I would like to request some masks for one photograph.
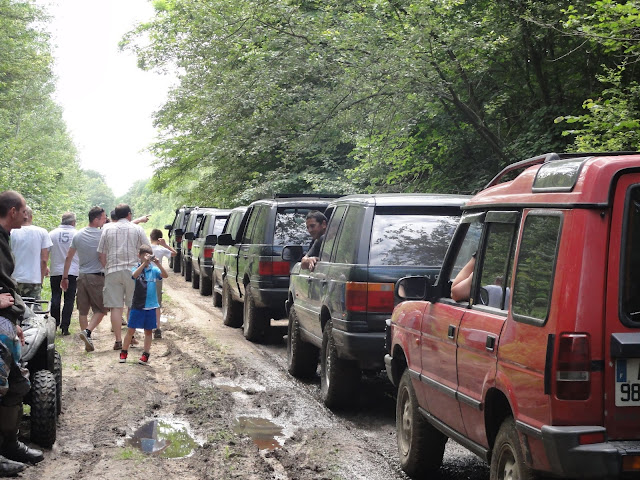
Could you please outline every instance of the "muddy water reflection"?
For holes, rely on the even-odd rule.
[[[136,431],[132,437],[126,440],[126,444],[132,447],[140,449],[144,453],[157,455],[166,458],[179,458],[188,456],[192,454],[198,444],[189,434],[185,423],[173,420],[161,419],[156,419],[145,424]]]
[[[282,427],[281,427],[266,419],[258,417],[241,416],[234,419],[233,431],[238,434],[245,434],[250,436],[259,449],[264,450],[273,450],[281,447],[281,444],[277,441],[275,437],[282,436]]]

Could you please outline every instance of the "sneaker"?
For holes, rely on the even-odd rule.
[[[122,348],[122,341],[115,341],[113,349],[116,350],[121,350]]]
[[[125,363],[127,359],[128,355],[128,352],[125,350],[121,350],[119,357],[119,363]]]
[[[158,328],[154,330],[154,338],[157,339],[162,339],[162,332],[160,328]]]
[[[150,354],[147,352],[143,352],[138,362],[139,364],[143,365],[147,365],[149,361]]]
[[[70,333],[68,329],[62,329],[62,335],[65,336],[71,335],[70,334]]]
[[[95,350],[91,337],[91,332],[87,329],[81,331],[79,335],[81,339],[85,344],[85,350],[86,352],[90,352]]]
[[[131,342],[131,346],[135,346],[139,345],[139,341],[134,337],[136,336],[132,337]]]
[[[122,323],[120,323],[124,326],[127,326],[128,325],[127,320],[123,318],[122,321]]]

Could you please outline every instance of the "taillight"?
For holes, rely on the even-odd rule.
[[[390,312],[394,309],[394,284],[389,283],[346,282],[346,307],[347,311]]]
[[[214,250],[213,248],[204,248],[204,253],[203,251],[204,258],[208,258],[208,259],[212,258]]]
[[[556,395],[558,399],[567,400],[585,400],[589,398],[591,387],[590,373],[591,361],[589,339],[588,334],[570,333],[562,333],[559,340],[558,357],[556,375]]]
[[[189,250],[193,249],[192,248],[192,243],[193,243],[192,241],[188,241],[187,244],[188,251]]]
[[[258,271],[259,275],[264,276],[275,275],[284,276],[288,276],[290,273],[290,263],[287,261],[274,261],[269,260],[265,261],[260,261]]]
[[[182,240],[182,236],[176,236],[175,239],[176,242],[181,242]]]

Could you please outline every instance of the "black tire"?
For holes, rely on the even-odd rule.
[[[195,268],[192,267],[191,278],[192,288],[197,289],[199,289],[200,285],[200,276],[197,272]]]
[[[185,264],[184,271],[185,269],[184,278],[186,282],[191,282],[192,278],[192,273],[193,269],[191,263],[187,264],[185,259]]]
[[[62,411],[62,363],[61,356],[59,352],[55,351],[54,356],[54,375],[56,382],[56,407],[57,415],[60,415]]]
[[[227,280],[223,280],[222,310],[223,324],[232,327],[240,327],[242,324],[242,312],[240,303],[233,300],[232,294],[229,286]]]
[[[405,370],[398,388],[396,408],[396,425],[398,450],[401,468],[411,477],[422,478],[433,474],[441,467],[447,438],[430,424],[426,420],[419,411],[417,399],[408,370]]]
[[[263,341],[270,327],[270,320],[267,313],[264,309],[258,308],[255,304],[250,283],[245,288],[245,296],[243,310],[243,333],[245,338],[252,342],[259,342]]]
[[[31,441],[45,448],[49,448],[55,443],[56,437],[57,412],[56,403],[56,380],[54,374],[46,370],[39,370],[32,376],[31,399],[31,428],[30,437]]]
[[[178,252],[176,256],[172,258],[173,264],[173,269],[174,273],[180,273],[181,271],[181,264],[182,266],[181,258],[181,254],[179,253]]]
[[[503,421],[498,432],[491,456],[490,475],[490,480],[502,480],[506,479],[521,480],[533,480],[537,477],[526,463],[513,417],[509,416]]]
[[[323,337],[321,355],[321,396],[324,403],[328,408],[333,409],[345,408],[351,406],[357,401],[360,381],[361,377],[361,372],[357,365],[354,361],[350,361],[339,358],[332,333],[332,322],[328,321],[323,332]]]
[[[212,299],[214,308],[215,307],[222,307],[222,294],[220,294],[215,291],[213,291],[212,294],[213,298]]]
[[[169,257],[169,265],[170,269],[173,269],[174,265],[174,257]]]
[[[200,276],[199,287],[199,291],[202,296],[207,296],[212,294],[212,282],[210,278],[205,274]],[[215,301],[214,304],[215,306]]]
[[[293,305],[290,310],[289,317],[287,343],[287,360],[288,370],[291,375],[297,378],[309,378],[314,376],[316,372],[319,360],[319,349],[315,346],[301,340],[299,319]]]

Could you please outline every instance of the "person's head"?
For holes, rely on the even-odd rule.
[[[154,241],[158,241],[159,239],[163,238],[163,234],[161,230],[157,229],[152,229],[152,231],[150,233],[150,240]]]
[[[89,225],[95,228],[99,228],[103,226],[107,219],[105,210],[101,207],[95,206],[90,209],[88,216],[89,220]]]
[[[0,224],[9,232],[13,229],[21,228],[26,220],[27,214],[27,209],[26,202],[23,196],[15,191],[9,190],[0,193]]]
[[[65,212],[62,216],[61,221],[61,225],[68,225],[75,226],[76,222],[76,217],[75,213],[71,212]]]
[[[23,223],[23,226],[27,226],[32,225],[33,219],[33,211],[31,207],[27,206],[26,207],[26,216]]]
[[[124,219],[129,217],[130,216],[132,212],[130,207],[126,204],[120,204],[116,206],[115,210],[115,214],[116,220]]]
[[[144,261],[147,255],[153,255],[153,251],[151,247],[151,246],[144,244],[139,249],[139,257],[141,261]]]
[[[327,218],[322,212],[318,211],[310,211],[306,217],[306,227],[308,232],[315,241],[317,239],[325,233],[327,225]]]
[[[113,222],[117,221],[116,212],[115,214],[115,209],[110,212],[110,221]]]

